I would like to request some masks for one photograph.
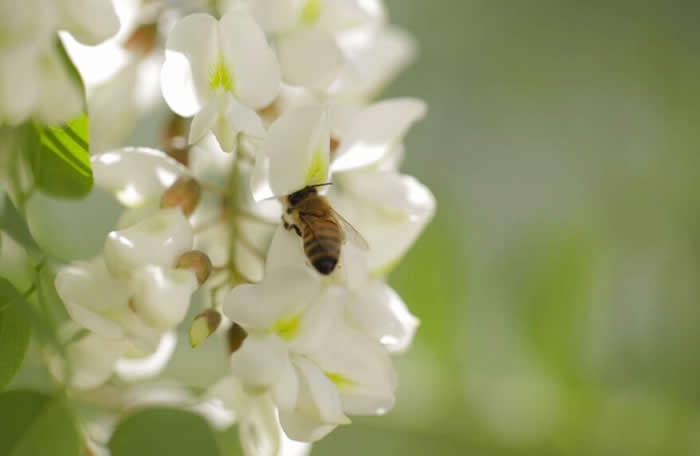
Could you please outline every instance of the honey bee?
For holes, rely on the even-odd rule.
[[[330,184],[326,183],[306,187],[287,196],[286,201],[287,205],[286,214],[291,218],[291,222],[282,217],[284,227],[288,230],[294,230],[298,236],[303,239],[303,245],[306,256],[317,271],[327,276],[333,272],[338,262],[341,251],[341,245],[346,239],[363,249],[368,249],[368,244],[355,228],[334,210],[326,198],[318,193],[317,187]]]

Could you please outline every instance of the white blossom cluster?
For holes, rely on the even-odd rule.
[[[172,354],[175,328],[184,321],[197,290],[204,310],[188,324],[193,346],[212,335],[228,339],[231,375],[210,388],[204,399],[222,402],[240,421],[242,445],[247,455],[278,454],[283,437],[306,442],[316,441],[353,416],[383,414],[393,407],[399,382],[390,356],[410,346],[418,321],[384,279],[405,254],[434,214],[435,200],[426,186],[399,171],[404,152],[402,138],[427,109],[421,100],[410,98],[369,101],[413,56],[413,41],[388,23],[381,0],[235,0],[219,3],[220,18],[201,12],[179,17],[167,34],[160,83],[163,97],[174,114],[191,119],[184,165],[158,150],[137,147],[102,151],[91,158],[96,189],[113,195],[124,209],[113,231],[107,236],[101,253],[88,261],[76,261],[60,269],[54,283],[73,322],[64,328],[68,362],[54,354],[50,362],[52,374],[80,390],[100,387],[115,374],[127,379],[156,375]],[[343,242],[338,265],[329,276],[320,274],[305,255],[301,238],[280,224],[289,195],[308,186],[329,183],[323,197],[368,241],[368,250]],[[58,10],[46,16],[66,19],[61,23],[22,24],[22,30],[42,30],[29,40],[0,41],[0,58],[22,52],[28,66],[51,60],[55,30],[66,29],[85,43],[95,43],[115,32],[115,16],[108,1],[73,0],[64,2],[32,1]],[[14,123],[42,114],[41,91],[59,89],[30,86],[31,97],[5,96],[12,82],[0,74],[0,119]],[[72,108],[65,111],[57,120],[69,119]],[[89,6],[100,12],[81,16]]]

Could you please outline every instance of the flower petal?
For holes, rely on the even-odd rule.
[[[295,358],[294,363],[299,376],[299,395],[296,409],[292,412],[280,410],[280,422],[286,434],[294,440],[307,441],[315,441],[325,436],[339,424],[346,424],[350,422],[343,413],[338,391],[333,383],[311,362],[303,358]]]
[[[0,230],[0,277],[6,279],[18,290],[22,293],[29,289],[34,282],[36,274],[32,263],[24,248],[7,233]]]
[[[63,28],[69,31],[79,41],[85,44],[91,45],[95,45],[109,38],[118,32],[120,26],[119,19],[115,11],[111,0],[62,0],[60,3],[60,11],[63,13],[60,20],[59,28]]]
[[[289,371],[288,366],[290,362],[286,344],[276,334],[262,334],[249,332],[241,347],[231,355],[231,367],[233,374],[245,384],[252,387],[263,388],[270,387],[280,380],[280,376]]]
[[[277,34],[291,29],[296,23],[298,19],[300,10],[298,2],[273,0],[255,0],[247,2],[250,12],[266,33],[271,34]]]
[[[339,45],[347,57],[347,62],[330,88],[330,92],[350,99],[370,99],[374,97],[402,70],[415,59],[416,51],[416,44],[414,39],[405,32],[395,27],[386,26],[374,31],[371,35],[371,39],[358,39],[357,33],[342,34],[338,38]]]
[[[139,206],[150,200],[160,197],[163,191],[173,184],[179,176],[188,174],[187,169],[161,151],[144,147],[127,147],[102,153],[91,157],[91,162],[96,186],[114,194],[121,203],[129,207]]]
[[[318,352],[309,356],[323,371],[326,376],[337,386],[345,412],[350,414],[365,415],[382,414],[393,407],[395,400],[396,374],[393,368],[388,354],[380,344],[372,340],[364,334],[339,321],[329,333],[328,340]]]
[[[161,89],[166,102],[173,111],[182,116],[189,117],[195,114],[213,98],[213,90],[210,85],[211,76],[216,69],[218,59],[220,52],[218,40],[218,24],[215,18],[209,14],[197,13],[188,16],[179,21],[170,32],[166,44],[166,58],[161,73]]]
[[[358,113],[354,119],[336,151],[335,157],[332,166],[334,171],[346,170],[365,166],[378,162],[388,154],[394,146],[398,144],[411,126],[425,115],[426,107],[425,103],[421,100],[410,98],[398,98],[373,104]]]
[[[273,399],[277,406],[283,410],[292,410],[295,406],[298,398],[299,382],[297,374],[291,362],[289,363],[285,363],[284,370],[276,383],[272,386],[271,393]]]
[[[360,290],[353,294],[345,307],[346,314],[356,327],[367,334],[375,340],[381,343],[391,352],[402,352],[410,345],[420,320],[410,313],[400,296],[390,287],[381,280],[373,280]]]
[[[267,272],[282,268],[295,268],[308,263],[303,248],[303,242],[297,235],[280,225],[276,229],[269,247],[265,264],[265,270]]]
[[[182,269],[171,269],[150,265],[146,265],[133,273],[132,287],[133,293],[132,307],[143,320],[150,326],[164,330],[173,328],[183,320],[188,310],[192,294],[199,287],[194,271]]]
[[[245,456],[273,456],[278,455],[281,438],[280,425],[279,427],[275,409],[268,399],[264,397],[260,397],[250,401],[250,405],[247,411],[239,423],[239,436],[242,448]]]
[[[162,209],[157,213],[126,229],[111,232],[106,240],[104,250],[105,262],[112,273],[121,277],[128,277],[141,265],[150,264],[168,267],[174,267],[178,257],[192,248],[193,238],[192,227],[179,208]]]
[[[278,94],[280,87],[280,70],[274,53],[267,43],[265,36],[262,30],[249,14],[241,11],[233,11],[224,15],[219,23],[220,43],[220,51],[225,63],[232,72],[234,93],[243,103],[252,108],[257,109],[267,106]]]
[[[301,27],[280,37],[277,43],[277,52],[284,81],[292,85],[321,90],[325,90],[335,79],[342,65],[344,58],[332,35],[320,27]]]
[[[278,196],[286,195],[301,189],[305,186],[327,182],[328,172],[330,137],[327,114],[325,106],[318,105],[300,108],[287,111],[271,125],[266,138],[261,147],[261,153],[269,158],[269,184],[274,194]]]
[[[7,122],[11,125],[18,125],[30,116],[41,95],[41,85],[39,63],[39,56],[34,46],[17,46],[11,49],[4,50],[0,58],[0,68],[13,68],[12,72],[3,71],[0,75],[0,123]],[[17,75],[21,75],[21,83],[18,83]]]
[[[223,309],[226,316],[246,328],[269,330],[280,324],[285,324],[286,329],[293,330],[287,326],[292,325],[302,310],[318,296],[320,289],[319,279],[310,271],[299,267],[293,268],[278,268],[268,272],[261,283],[240,285],[234,288],[225,298]]]
[[[219,117],[219,99],[209,101],[195,116],[190,124],[190,129],[188,139],[188,144],[195,144],[205,137],[208,133],[214,129]]]
[[[372,274],[385,274],[402,257],[431,219],[435,211],[435,199],[429,189],[411,176],[399,175],[391,171],[371,172],[364,170],[340,173],[334,176],[338,184],[327,195],[333,207],[352,223],[355,228],[365,237],[371,247],[367,259]]]
[[[72,79],[56,51],[50,51],[42,56],[40,71],[41,77],[40,95],[35,108],[37,119],[44,123],[51,125],[60,124],[76,117],[83,111],[84,105],[82,88]]]
[[[63,268],[56,275],[55,284],[56,290],[72,319],[94,332],[106,337],[117,339],[123,337],[123,330],[119,324],[103,315],[114,315],[128,311],[128,291],[125,283],[113,279],[106,267],[103,259],[99,257],[89,262],[77,262]]]
[[[121,341],[111,338],[107,338],[91,332],[78,340],[70,343],[66,347],[66,353],[71,365],[71,375],[69,379],[72,387],[79,389],[89,389],[97,387],[107,381],[114,371],[115,365],[126,349],[126,345]],[[57,356],[50,356],[48,360],[48,366],[52,375],[60,380],[65,381],[65,361]]]
[[[298,327],[294,338],[288,341],[290,349],[294,352],[300,354],[310,353],[319,349],[322,344],[326,343],[326,336],[333,326],[335,321],[341,318],[342,308],[340,304],[340,299],[344,294],[344,290],[340,287],[331,285],[320,298],[315,301],[305,310],[298,323]]]

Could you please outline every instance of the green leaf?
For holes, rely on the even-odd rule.
[[[25,314],[20,306],[26,306],[25,300],[6,279],[0,278],[0,389],[4,388],[19,370],[28,348],[30,337],[30,325]]]
[[[52,397],[48,395],[32,391],[10,391],[0,395],[0,455],[9,456],[83,456],[83,442],[72,415],[63,397],[59,396]]]
[[[88,194],[92,188],[93,178],[89,157],[89,143],[88,122],[86,114],[81,116],[65,124],[58,126],[45,126],[34,123],[23,127],[21,144],[29,159],[36,184],[42,191],[52,196],[66,198],[81,198]]]
[[[146,409],[129,416],[119,423],[109,443],[109,448],[113,456],[149,456],[153,455],[186,456],[201,455],[214,456],[221,455],[215,434],[204,419],[200,416],[194,413],[172,408],[159,407]]]
[[[0,193],[0,231],[5,231],[16,241],[20,243],[29,252],[38,252],[39,249],[31,234],[25,221],[15,207],[7,194]]]

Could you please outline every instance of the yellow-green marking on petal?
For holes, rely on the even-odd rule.
[[[300,316],[299,315],[286,319],[282,319],[277,322],[273,328],[273,332],[277,333],[279,337],[287,341],[293,340],[296,336],[298,330],[299,320]]]
[[[323,183],[326,181],[328,172],[328,167],[323,155],[323,148],[320,146],[314,154],[306,174],[305,181],[305,185],[311,185]]]
[[[222,60],[219,60],[216,65],[210,77],[210,81],[209,82],[212,89],[216,89],[221,87],[227,91],[233,92],[233,88],[234,84],[233,79],[231,73]]]
[[[321,0],[308,0],[304,6],[301,11],[300,19],[300,23],[310,25],[314,23],[319,19],[321,12]]]
[[[355,382],[348,378],[340,374],[329,372],[324,372],[325,376],[334,383],[336,387],[340,390],[346,389],[351,387],[355,385]]]

